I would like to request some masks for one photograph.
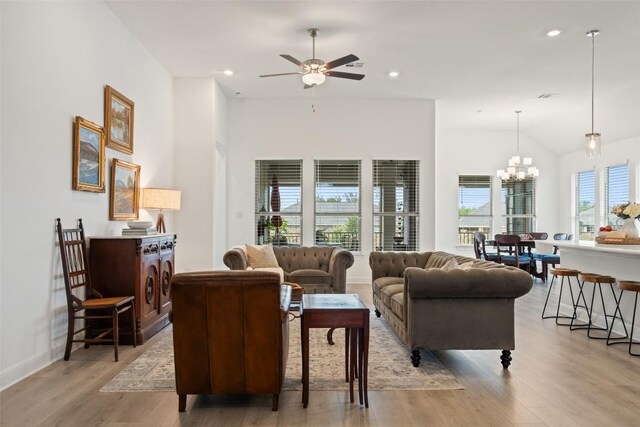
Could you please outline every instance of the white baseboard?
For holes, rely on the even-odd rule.
[[[17,364],[3,370],[0,374],[0,391],[4,390],[29,376],[34,374],[60,359],[64,357],[65,341],[63,343],[40,354],[31,357]],[[79,347],[77,344],[72,350],[73,351]]]

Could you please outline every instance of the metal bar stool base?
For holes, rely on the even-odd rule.
[[[634,341],[633,338],[636,314],[638,303],[638,295],[640,292],[640,282],[624,281],[620,281],[617,288],[621,289],[620,295],[616,302],[616,311],[614,312],[614,316],[620,313],[620,318],[623,324],[626,336],[622,338],[611,338],[611,335],[615,321],[615,317],[612,323],[607,339],[607,345],[624,344],[628,344],[628,354],[635,356],[640,356],[640,353],[636,353],[632,352],[633,346],[640,346],[640,341]],[[620,303],[622,299],[622,296],[625,290],[635,292],[634,305],[630,331],[627,331],[626,325],[622,319],[622,316],[620,308]],[[621,339],[626,339],[628,336],[629,340],[623,341],[619,341]],[[616,339],[617,341],[611,341]]]
[[[576,302],[573,294],[572,287],[571,277],[575,277],[579,284],[578,278],[579,272],[576,270],[558,268],[551,271],[553,276],[551,281],[541,316],[542,319],[554,318],[557,326],[571,326],[576,317]],[[573,316],[560,315],[559,311],[562,298],[562,294],[564,285],[564,278],[567,277],[567,280],[572,302],[572,305],[574,309]],[[557,309],[555,315],[550,315],[544,316],[550,295],[552,289],[556,279],[558,276],[562,277],[560,285],[560,290],[558,298]],[[572,320],[568,323],[557,321],[560,319]]]

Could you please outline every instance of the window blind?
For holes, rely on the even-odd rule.
[[[535,224],[536,214],[535,210],[536,202],[536,184],[535,179],[531,178],[530,179],[503,181],[501,191],[502,198],[503,218],[502,233],[509,234],[523,234],[535,231]]]
[[[492,187],[491,185],[492,177],[484,175],[460,175],[458,189],[458,244],[473,244],[473,232],[481,232],[490,238],[493,237],[491,232],[492,218]]]
[[[595,171],[584,171],[577,173],[576,179],[576,199],[575,203],[576,209],[575,215],[578,228],[578,232],[579,240],[593,240],[595,235],[594,231],[595,227]]]
[[[622,165],[611,166],[606,168],[605,191],[606,209],[605,216],[608,220],[608,225],[617,225],[618,221],[618,217],[610,212],[613,206],[625,203],[630,200],[629,187],[629,168],[627,163]]]
[[[315,160],[314,165],[315,191],[315,244],[324,245],[340,246],[352,251],[357,251],[361,250],[360,231],[361,207],[361,162],[357,160]]]
[[[302,160],[255,160],[255,216],[256,244],[262,244],[271,243],[275,245],[300,245],[302,240],[301,232],[302,216]]]
[[[373,250],[383,250],[414,251],[418,250],[419,241],[419,160],[373,160]]]

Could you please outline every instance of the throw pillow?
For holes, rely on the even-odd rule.
[[[424,269],[435,268],[441,268],[448,262],[454,258],[450,255],[445,253],[437,252],[430,255],[425,265]]]
[[[271,244],[261,246],[257,246],[246,244],[246,249],[248,261],[249,266],[253,268],[275,267],[279,267],[273,248]]]
[[[473,261],[469,261],[471,262],[464,263],[460,265],[459,264],[459,269],[464,270],[462,271],[467,271],[473,268],[474,263]]]
[[[457,262],[454,258],[452,258],[444,264],[441,268],[443,271],[447,271],[459,268],[459,266]]]

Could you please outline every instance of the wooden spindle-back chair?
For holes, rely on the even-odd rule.
[[[118,318],[119,314],[131,310],[131,331],[133,339],[133,346],[136,347],[135,313],[134,296],[116,297],[105,297],[92,287],[91,282],[84,231],[81,218],[78,222],[78,228],[70,229],[63,229],[60,218],[57,218],[57,231],[62,261],[68,312],[68,329],[64,360],[69,360],[73,342],[83,342],[86,349],[90,344],[103,343],[113,343],[114,347],[115,361],[118,361],[118,343],[119,335]],[[94,337],[87,319],[112,319],[112,327],[98,333]],[[86,322],[81,328],[76,330],[76,319],[82,319]],[[75,338],[76,334],[85,333],[83,338]]]

